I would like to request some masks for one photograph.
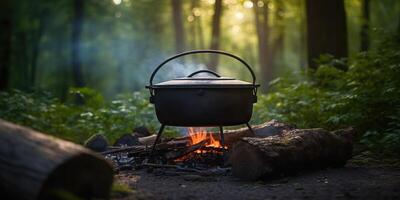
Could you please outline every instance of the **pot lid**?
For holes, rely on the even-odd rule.
[[[239,80],[229,77],[222,77],[216,73],[212,71],[208,70],[200,70],[191,74],[186,77],[178,78],[148,86],[151,88],[253,88],[259,86],[251,83]],[[208,76],[207,77],[201,76],[203,77],[194,76],[201,73],[207,73],[213,75],[212,77]]]
[[[185,77],[181,78],[178,78],[163,82],[155,84],[151,87],[156,88],[253,88],[254,86],[253,84],[248,82],[239,80],[229,77]]]

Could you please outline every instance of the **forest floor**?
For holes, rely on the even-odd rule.
[[[126,184],[135,190],[133,194],[126,196],[114,197],[113,199],[196,199],[210,199],[214,200],[223,199],[233,200],[252,199],[400,199],[400,168],[397,167],[371,163],[365,164],[358,164],[358,161],[351,160],[344,168],[332,169],[327,169],[310,172],[306,172],[293,176],[270,181],[244,182],[237,179],[231,176],[222,176],[202,178],[197,178],[185,176],[167,176],[163,175],[159,176],[149,173],[144,170],[140,171],[128,171],[120,173],[116,177],[117,181]]]

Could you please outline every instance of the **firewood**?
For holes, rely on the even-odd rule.
[[[165,158],[168,160],[173,160],[184,156],[199,149],[203,147],[207,144],[208,141],[206,140],[204,140],[196,144],[188,146],[185,148],[180,149],[182,150],[178,150],[174,149],[173,151],[168,151],[170,152],[165,153]]]
[[[294,125],[287,124],[285,123],[279,122],[276,120],[272,120],[261,124],[252,126],[253,132],[252,132],[246,127],[234,130],[228,130],[224,131],[225,143],[226,146],[230,147],[240,140],[245,137],[266,137],[280,134],[284,132],[285,131],[292,130],[296,128]],[[173,140],[189,140],[190,136],[185,136],[183,137],[176,138]],[[217,132],[211,132],[214,138],[219,138],[221,133]],[[148,142],[146,137],[145,141]]]
[[[138,139],[141,144],[146,145],[152,145],[154,142],[157,136],[158,135],[154,134],[149,136],[143,137],[139,137],[139,139]]]
[[[347,129],[334,132],[330,132],[320,129],[295,129],[283,133],[279,135],[262,138],[249,137],[243,138],[233,147],[229,158],[229,162],[232,166],[233,175],[244,180],[248,180],[267,179],[282,174],[290,174],[309,169],[316,169],[328,167],[336,167],[343,166],[347,160],[351,158],[352,152],[352,145],[354,134],[354,129]]]
[[[286,131],[295,129],[295,126],[277,121],[278,120],[272,120],[261,124],[252,126],[252,128],[253,132],[252,132],[246,127],[240,129],[224,131],[225,143],[226,146],[231,147],[237,142],[241,140],[242,138],[247,137],[266,137],[280,134],[284,131]],[[219,138],[219,132],[215,132],[214,134],[213,132],[213,137]]]
[[[62,191],[63,195],[75,196],[81,199],[108,199],[113,179],[112,168],[108,162],[96,154],[89,150],[76,144],[42,134],[36,131],[13,124],[0,120],[0,188],[3,199],[59,199]]]

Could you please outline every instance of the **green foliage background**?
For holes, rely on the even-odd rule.
[[[291,73],[276,79],[271,84],[271,91],[265,95],[259,95],[259,102],[255,105],[252,124],[260,123],[272,119],[295,124],[301,128],[321,127],[330,130],[352,126],[359,131],[359,142],[371,150],[389,155],[399,155],[400,147],[400,37],[396,35],[385,38],[376,50],[360,53],[348,60],[336,59],[328,55],[323,55],[319,60],[320,66],[317,71],[304,71]],[[102,95],[92,89],[86,88],[72,88],[65,104],[47,92],[22,92],[17,90],[0,93],[0,117],[53,135],[79,143],[96,133],[103,133],[111,142],[123,134],[131,131],[135,126],[144,125],[154,131],[159,125],[154,112],[153,106],[149,104],[147,91],[143,91],[120,95],[111,101],[105,101]],[[77,105],[73,103],[73,97],[78,94],[85,99],[85,105]],[[171,135],[174,130],[168,131]]]

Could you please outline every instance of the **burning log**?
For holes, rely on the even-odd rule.
[[[59,199],[62,195],[75,196],[81,199],[108,199],[113,177],[112,169],[108,162],[91,151],[73,143],[54,138],[26,128],[0,120],[0,190],[3,191],[2,197],[5,199]]]
[[[241,140],[242,138],[247,137],[266,137],[280,134],[284,131],[292,130],[295,129],[295,126],[280,122],[276,120],[271,120],[271,121],[261,124],[252,126],[253,133],[247,127],[235,130],[230,130],[224,131],[225,143],[226,146],[231,147],[237,142]],[[220,133],[216,132],[218,133],[213,133],[213,136],[218,138]]]
[[[206,140],[204,140],[196,144],[189,146],[186,148],[184,148],[181,150],[170,151],[166,153],[165,157],[167,158],[165,159],[171,160],[176,159],[182,157],[199,149],[203,147],[207,144],[208,141]]]
[[[253,133],[247,127],[234,130],[228,130],[224,131],[224,140],[225,138],[224,145],[230,147],[231,147],[237,142],[241,140],[242,138],[247,137],[266,137],[276,135],[278,135],[286,131],[292,130],[296,128],[295,126],[277,121],[278,120],[271,120],[271,121],[261,124],[252,126]],[[217,132],[211,132],[213,138],[219,138],[221,133]],[[174,139],[175,140],[190,140],[190,136],[184,136],[186,137],[182,137]],[[149,142],[147,139],[154,141],[155,137],[151,139],[149,138],[153,136],[148,136],[145,141]]]
[[[320,129],[296,129],[282,133],[284,134],[262,138],[251,138],[247,137],[240,140],[233,148],[230,155],[229,162],[232,166],[233,175],[244,180],[253,180],[269,178],[282,174],[288,174],[297,172],[301,170],[325,168],[326,167],[339,167],[344,165],[349,158],[350,160],[352,153],[352,145],[354,133],[354,129],[347,129],[334,132],[330,132]]]
[[[239,141],[244,137],[264,137],[281,134],[284,131],[292,130],[295,129],[295,126],[280,122],[276,120],[272,120],[261,124],[252,126],[253,132],[250,131],[247,127],[234,130],[228,130],[224,131],[225,141],[226,146],[230,147],[234,144]],[[151,135],[146,137],[140,137],[138,141],[144,145],[152,145],[156,139],[156,135]],[[212,136],[215,138],[219,138],[221,133],[217,132],[211,132]],[[185,137],[176,138],[173,140],[189,140],[190,136],[183,136]]]

